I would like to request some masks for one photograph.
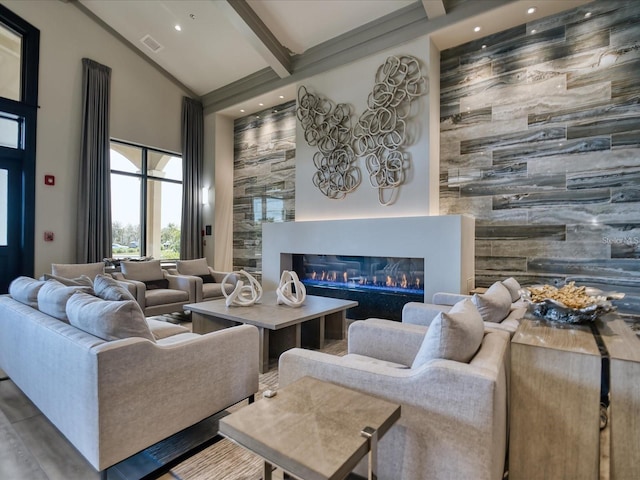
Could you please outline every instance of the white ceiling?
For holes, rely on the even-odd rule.
[[[295,98],[295,86],[285,78],[295,72],[295,65],[286,64],[312,55],[323,47],[341,41],[356,43],[350,34],[389,20],[399,23],[409,16],[398,16],[409,9],[412,16],[421,15],[420,19],[431,31],[435,43],[441,50],[585,3],[589,0],[305,0],[76,0],[80,8],[116,33],[198,97],[203,97],[272,68],[283,80],[279,86],[277,81],[270,82],[276,87],[258,97],[247,99],[221,111],[234,116],[250,113]],[[155,53],[140,41],[148,34],[163,47]],[[234,4],[249,10],[244,18],[230,7]],[[534,4],[537,8],[536,14],[526,15],[526,9]],[[401,24],[393,27],[400,31],[412,28],[408,22],[406,27]],[[482,25],[481,32],[473,32],[474,25]],[[175,25],[180,25],[181,31],[175,30]]]

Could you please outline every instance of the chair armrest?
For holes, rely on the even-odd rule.
[[[432,298],[432,304],[443,305],[447,305],[452,306],[460,301],[471,297],[470,295],[458,294],[454,293],[436,292]]]
[[[234,273],[214,270],[213,268],[209,267],[210,273],[217,283],[221,283],[227,274],[232,273],[227,280],[234,287],[238,280],[238,276]]]
[[[166,268],[165,271],[171,275],[179,275],[179,273],[176,268]]]
[[[410,302],[405,304],[402,311],[402,323],[418,325],[429,326],[437,315],[442,312],[448,312],[452,307],[448,305],[427,304],[418,302]]]
[[[200,300],[202,296],[202,279],[198,277],[186,275],[172,275],[165,271],[163,272],[165,277],[169,282],[169,288],[176,290],[186,291],[189,295],[189,303],[195,303],[198,296],[196,292],[200,292]]]
[[[113,272],[112,277],[123,284],[127,284],[126,287],[134,296],[137,302],[144,312],[146,307],[145,294],[146,290],[146,286],[143,282],[126,278],[121,272]],[[129,285],[133,285],[134,291]]]
[[[369,319],[354,322],[349,326],[348,339],[348,353],[361,355],[395,363],[411,366],[416,355],[423,341],[427,328],[423,326],[404,324],[395,321],[379,319]]]

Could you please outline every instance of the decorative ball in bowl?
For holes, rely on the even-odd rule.
[[[524,288],[520,291],[521,297],[528,306],[528,310],[533,316],[557,323],[576,324],[591,322],[603,315],[616,309],[609,300],[622,298],[625,294],[611,293],[606,293],[594,288],[582,286],[576,286],[573,281],[560,288],[549,285],[537,285]]]

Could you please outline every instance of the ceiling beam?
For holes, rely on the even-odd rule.
[[[246,0],[228,0],[220,2],[216,2],[216,6],[220,9],[241,34],[246,38],[253,47],[276,73],[281,78],[288,77],[291,73],[291,61],[289,52],[277,39],[248,4]]]
[[[423,7],[429,19],[433,19],[446,14],[446,12],[443,0],[422,0]]]

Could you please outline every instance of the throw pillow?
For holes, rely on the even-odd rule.
[[[198,258],[200,259],[186,260],[178,260],[176,263],[176,268],[179,274],[184,275],[188,275],[197,276],[206,275],[210,273],[206,258]]]
[[[521,287],[518,281],[514,277],[510,277],[502,281],[502,283],[508,290],[511,296],[512,303],[519,300]]]
[[[132,337],[140,337],[145,338],[155,343],[155,339],[138,304],[134,300],[122,301],[112,301],[104,300],[82,292],[77,292],[67,301],[66,311],[70,324],[88,333],[108,341]]]
[[[103,275],[97,275],[94,282],[94,290],[96,295],[103,300],[116,301],[136,300],[135,298],[126,287],[116,280],[109,276]]]
[[[67,278],[76,278],[82,275],[86,275],[91,279],[95,278],[96,275],[104,273],[105,267],[104,262],[93,262],[95,263],[77,264],[51,264],[51,273],[56,276]]]
[[[86,275],[81,275],[76,278],[67,278],[56,275],[50,274],[45,273],[43,276],[44,280],[56,280],[66,286],[85,286],[92,287],[93,285],[91,278]]]
[[[38,292],[45,282],[41,280],[37,280],[26,276],[20,276],[12,281],[9,287],[9,293],[12,298],[17,301],[33,308],[38,308]]]
[[[163,279],[164,275],[163,271],[161,267],[160,260],[153,260],[149,261],[122,261],[120,265],[121,271],[125,278],[145,282],[143,281]]]
[[[474,294],[471,300],[476,306],[482,317],[483,321],[498,323],[505,319],[509,314],[511,306],[511,295],[508,290],[501,282],[497,281],[483,294]]]
[[[142,283],[144,283],[147,290],[164,289],[168,289],[169,287],[169,281],[166,279],[160,279],[156,280],[147,280]]]
[[[93,288],[84,286],[66,286],[56,280],[52,279],[44,282],[38,293],[38,309],[42,312],[65,322],[69,322],[66,312],[66,304],[70,297],[77,291],[84,292],[88,294],[93,294]]]
[[[214,277],[210,274],[205,274],[207,275],[195,275],[202,279],[204,284],[211,283],[216,283],[216,281]]]
[[[481,345],[484,334],[484,324],[481,316],[474,304],[468,299],[464,299],[453,306],[449,312],[441,312],[433,320],[426,333],[420,348],[414,360],[411,368],[416,368],[433,359],[444,359],[468,363],[473,357]]]

